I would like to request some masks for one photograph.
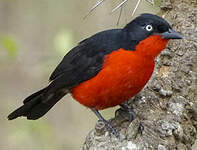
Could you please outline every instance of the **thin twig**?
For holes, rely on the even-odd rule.
[[[144,0],[146,1],[153,5],[154,7],[154,0]]]
[[[125,23],[129,23],[127,22],[127,18],[126,7],[127,5],[125,5],[124,13],[125,17]]]
[[[120,22],[120,18],[121,18],[123,7],[121,7],[119,17],[118,15],[117,26],[118,26]],[[124,1],[125,0],[123,0],[123,1]]]
[[[112,10],[112,13],[118,9],[125,4],[128,0],[123,0],[121,3]]]
[[[122,14],[122,6],[128,2],[128,0],[122,0],[122,2],[117,6],[113,9],[112,10],[111,12],[113,13],[114,12],[118,9],[121,8],[120,13],[117,24],[119,24],[120,18]],[[105,1],[106,0],[98,0],[96,3],[89,11],[85,16],[84,19],[92,13],[92,11],[93,11]],[[141,1],[142,0],[138,0],[136,5],[132,13],[132,17],[134,15],[137,9],[138,8]],[[152,3],[150,4],[154,5],[154,0],[144,0],[147,1],[148,3]]]
[[[84,19],[91,14],[92,11],[96,9],[99,5],[103,3],[105,0],[98,0],[97,2],[90,10],[85,16]]]
[[[138,1],[132,13],[132,17],[134,15],[141,1],[142,0],[138,0]]]

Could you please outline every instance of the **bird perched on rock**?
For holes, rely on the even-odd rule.
[[[40,118],[45,114],[64,96],[70,92],[73,98],[86,107],[90,108],[98,117],[100,119],[104,121],[108,130],[113,132],[114,131],[112,127],[101,115],[98,110],[100,110],[119,105],[126,111],[129,111],[127,107],[121,104],[139,93],[149,80],[153,72],[155,64],[154,60],[165,47],[170,39],[182,39],[181,35],[174,31],[167,21],[160,17],[152,14],[141,14],[121,29],[113,29],[100,32],[82,41],[75,47],[69,51],[51,75],[50,78],[50,84],[46,87],[31,95],[23,101],[23,105],[9,115],[7,119],[11,120],[21,116],[27,117],[27,119],[34,120]]]

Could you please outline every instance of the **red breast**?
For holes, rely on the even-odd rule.
[[[84,105],[91,108],[102,109],[118,105],[127,100],[138,93],[146,84],[150,78],[153,72],[155,63],[154,62],[155,57],[166,47],[168,40],[162,39],[161,36],[155,35],[149,37],[142,41],[138,44],[135,51],[132,51],[121,49],[114,51],[105,57],[103,66],[101,70],[97,75],[73,88],[71,92],[73,97],[79,102]]]

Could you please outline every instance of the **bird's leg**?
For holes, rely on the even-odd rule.
[[[136,115],[132,108],[128,107],[128,105],[124,104],[120,104],[120,109],[116,110],[115,115],[118,115],[119,114],[124,117],[129,121],[132,122],[136,117]],[[139,124],[138,131],[141,135],[144,129],[144,125],[141,121]]]
[[[127,118],[128,121],[132,122],[136,117],[136,115],[132,108],[129,107],[125,104],[120,104],[120,109],[118,109],[115,113],[116,116],[119,112],[123,117]]]
[[[97,109],[91,108],[91,109],[96,115],[99,119],[100,120],[104,122],[106,127],[110,134],[112,134],[116,136],[117,137],[121,136],[120,135],[119,131],[117,129],[113,128],[111,124],[105,119],[104,119]]]

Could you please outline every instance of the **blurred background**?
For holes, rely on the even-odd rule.
[[[117,1],[109,0],[105,2],[94,11],[85,19],[83,19],[90,9],[98,0],[70,0],[44,0],[40,1],[32,0],[0,0],[0,98],[0,149],[13,150],[27,150],[76,150],[81,148],[87,134],[94,126],[97,120],[96,116],[89,110],[82,106],[68,95],[66,96],[41,119],[34,121],[30,121],[22,118],[12,121],[7,121],[7,115],[22,104],[22,100],[31,94],[47,85],[49,76],[66,53],[80,41],[100,31],[108,29],[122,27],[132,19],[131,13],[137,1],[133,0],[126,5],[123,10],[119,25],[116,24],[119,16],[120,10],[112,14],[110,11],[122,1]],[[135,15],[145,12],[157,13],[159,11],[158,7],[154,7],[146,2],[142,2]],[[105,117],[109,118],[113,116],[114,109],[109,109],[102,112]]]

